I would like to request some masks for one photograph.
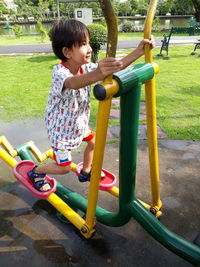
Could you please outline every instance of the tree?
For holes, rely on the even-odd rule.
[[[124,16],[130,15],[132,10],[131,5],[129,1],[125,1],[127,2],[123,2],[119,4],[119,15]]]
[[[197,22],[200,22],[200,0],[192,0],[193,5],[195,10],[195,15],[194,13]]]
[[[174,0],[160,0],[162,1],[158,1],[158,9],[157,7],[159,15],[167,15],[165,14],[171,12],[171,10]]]
[[[171,13],[175,15],[187,15],[187,14],[189,15],[193,13],[193,8],[191,0],[180,0],[178,1],[174,0],[174,1],[171,8]]]
[[[147,0],[139,0],[138,3],[138,7],[137,12],[142,15],[146,15],[147,14],[147,10],[149,5],[149,1]]]

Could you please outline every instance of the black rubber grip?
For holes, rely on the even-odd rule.
[[[93,89],[93,93],[96,99],[100,100],[104,100],[106,97],[106,91],[105,87],[100,84],[96,84],[98,85],[95,85]]]

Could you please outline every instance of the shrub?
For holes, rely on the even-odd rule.
[[[19,38],[21,37],[22,33],[22,29],[20,25],[16,24],[15,24],[12,29],[13,30],[16,37]]]
[[[107,32],[106,28],[102,25],[98,24],[89,24],[91,25],[87,25],[88,30],[89,28],[90,34],[90,44],[92,48],[93,51],[92,56],[92,60],[93,62],[97,62],[98,58],[98,54],[100,49],[101,49],[101,45],[104,45],[106,43],[107,39]]]
[[[42,43],[47,36],[47,33],[43,26],[41,21],[37,21],[36,28],[36,30],[39,34],[41,38],[41,41]]]
[[[126,21],[124,22],[120,25],[122,33],[123,32],[130,32],[134,31],[134,24],[130,21]]]
[[[153,30],[156,32],[160,32],[161,30],[160,26],[161,28],[161,25],[159,17],[156,17],[153,21]]]

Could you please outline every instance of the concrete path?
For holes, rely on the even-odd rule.
[[[0,46],[0,54],[4,55],[11,54],[23,54],[42,53],[52,53],[52,49],[51,44],[33,44],[31,45],[16,45]],[[190,44],[194,43],[200,38],[197,36],[186,36],[176,37],[175,35],[172,39],[174,43],[173,45]],[[117,49],[129,49],[137,47],[138,44],[140,40],[139,39],[135,39],[133,40],[119,40],[118,43]],[[161,40],[164,38],[156,38],[156,46],[159,47],[161,46]],[[105,50],[107,46],[102,46],[102,49]],[[182,42],[179,41],[183,40],[182,41]]]

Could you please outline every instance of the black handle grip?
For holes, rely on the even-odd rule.
[[[98,85],[95,85],[93,89],[93,93],[96,99],[100,100],[104,100],[106,97],[106,91],[105,87],[100,84],[96,84]]]

